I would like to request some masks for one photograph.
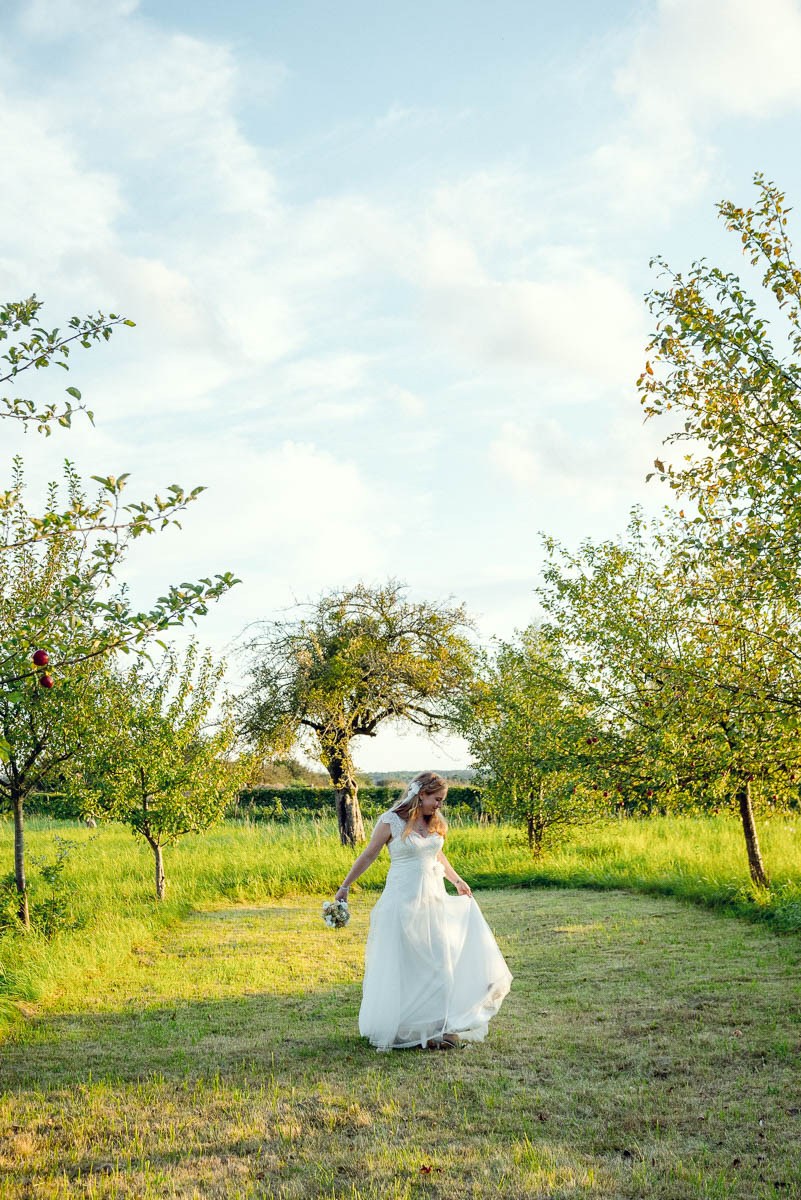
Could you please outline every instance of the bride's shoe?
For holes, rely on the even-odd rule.
[[[444,1050],[459,1047],[461,1043],[459,1035],[455,1033],[445,1033],[439,1037],[428,1041],[425,1048],[431,1050]]]

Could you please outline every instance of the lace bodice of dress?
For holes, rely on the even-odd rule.
[[[443,845],[442,835],[436,834],[425,835],[414,830],[404,839],[400,838],[406,826],[406,822],[395,811],[389,810],[380,815],[379,820],[389,824],[392,834],[388,846],[390,857],[392,863],[417,860],[424,858],[437,862],[437,856]]]

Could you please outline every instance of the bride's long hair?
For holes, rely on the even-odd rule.
[[[407,824],[401,836],[402,841],[411,833],[423,798],[442,789],[447,793],[448,787],[448,781],[435,772],[422,772],[411,782],[420,782],[420,790],[404,804],[395,810],[398,814]],[[432,832],[440,834],[445,837],[448,829],[448,825],[440,810],[435,810],[430,819],[429,826]]]

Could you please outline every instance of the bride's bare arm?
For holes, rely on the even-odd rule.
[[[442,851],[439,851],[437,856],[439,861],[443,864],[445,877],[456,887],[460,894],[472,895],[471,889],[466,883],[455,871]]]
[[[378,823],[369,843],[356,859],[342,884],[335,895],[335,900],[346,899],[350,884],[354,881],[373,863],[389,840],[391,836],[391,830],[389,825],[383,821]]]

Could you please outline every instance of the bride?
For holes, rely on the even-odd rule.
[[[448,826],[440,812],[448,787],[446,780],[431,771],[418,775],[398,802],[379,817],[370,842],[354,862],[334,899],[347,899],[350,884],[373,863],[386,843],[391,861],[384,889],[372,910],[366,945],[362,1003],[359,1014],[359,1031],[380,1051],[412,1047],[447,1048],[467,1041],[484,1041],[490,1018],[498,1011],[513,978],[467,883],[454,870],[441,849]],[[454,883],[458,896],[447,894],[443,877]]]

